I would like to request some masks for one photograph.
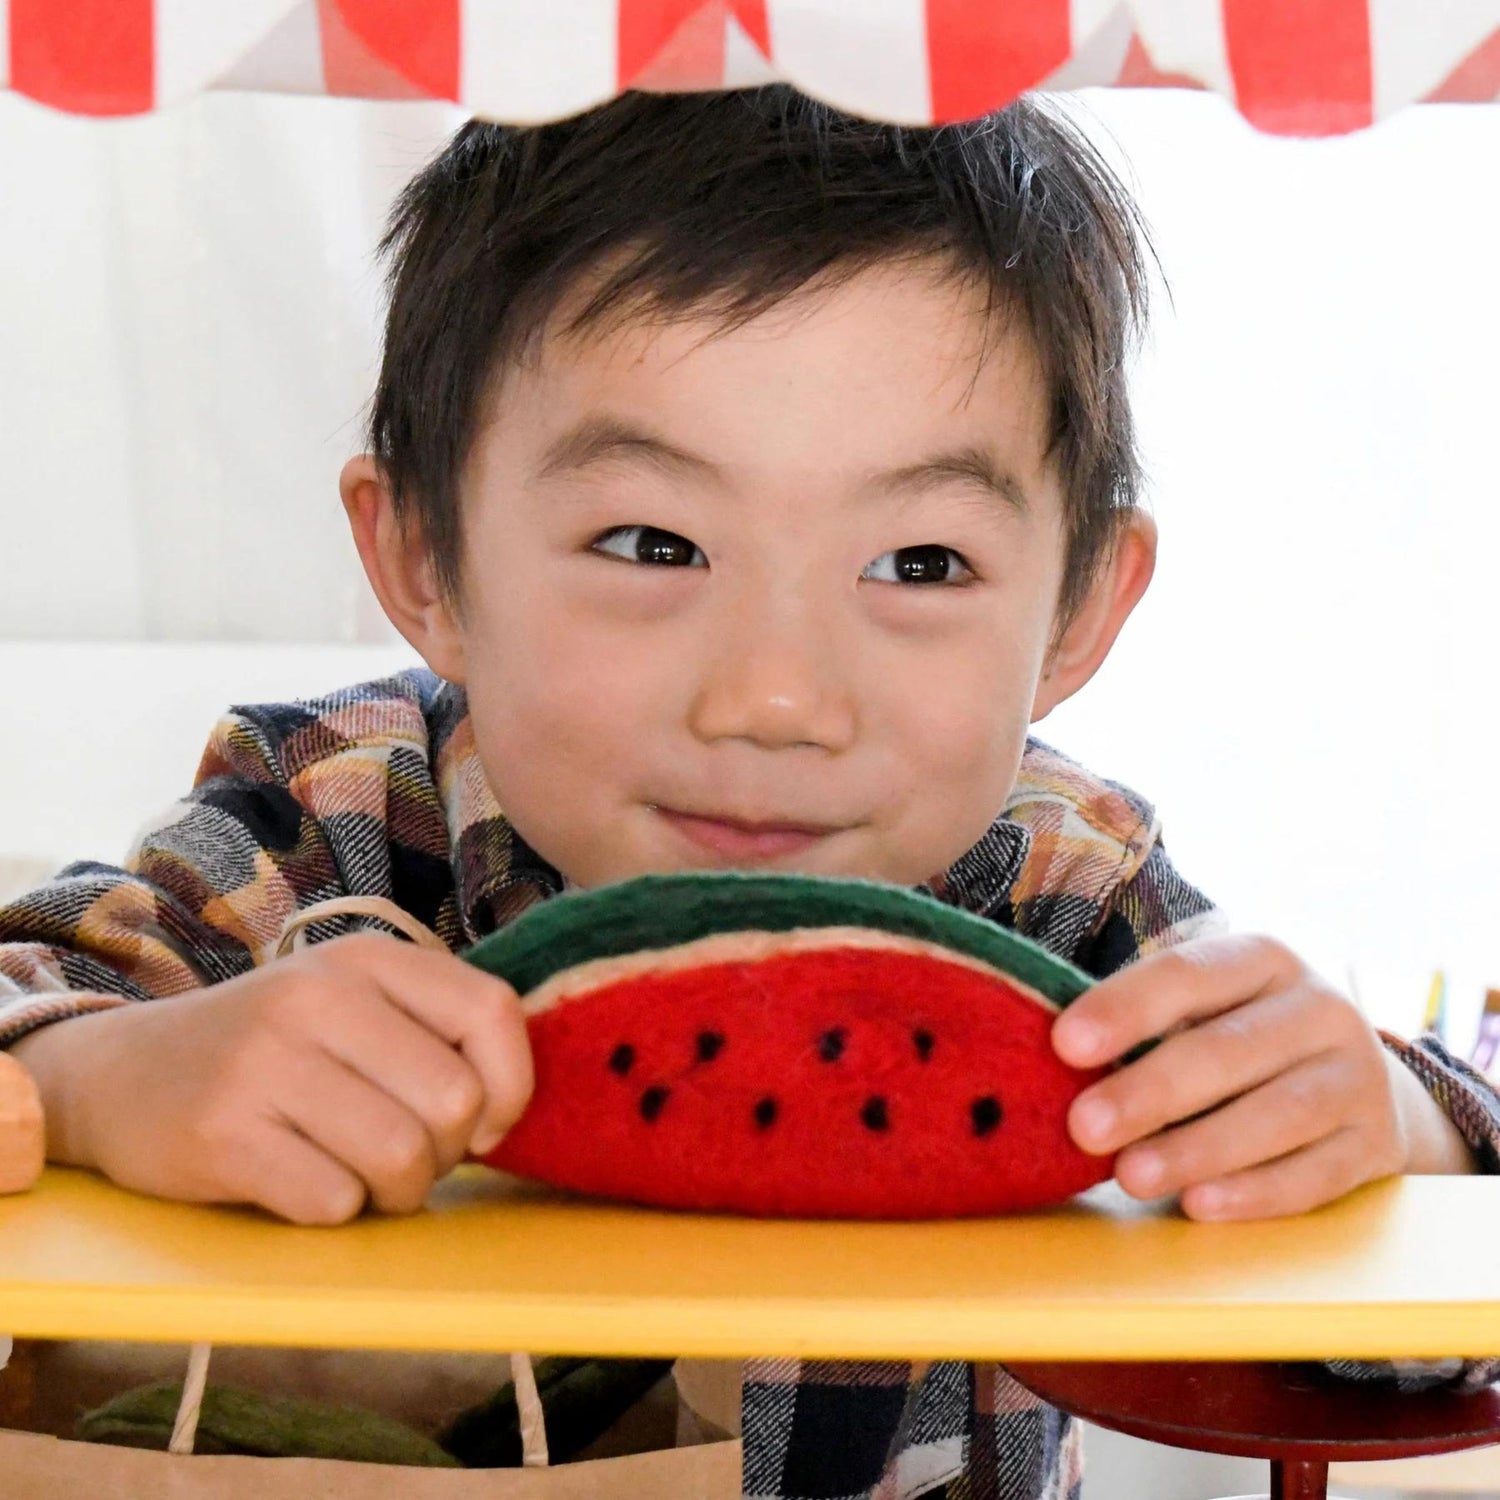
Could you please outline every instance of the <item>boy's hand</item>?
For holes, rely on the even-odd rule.
[[[1095,1155],[1120,1150],[1115,1177],[1126,1191],[1143,1200],[1180,1192],[1182,1212],[1196,1219],[1252,1219],[1299,1213],[1332,1200],[1368,1181],[1394,1173],[1475,1171],[1475,1163],[1462,1137],[1406,1066],[1392,1056],[1353,1004],[1320,980],[1282,945],[1264,937],[1203,938],[1147,957],[1101,982],[1066,1008],[1051,1032],[1058,1056],[1074,1066],[1095,1066],[1115,1059],[1152,1036],[1166,1036],[1152,1051],[1085,1090],[1069,1110],[1069,1131],[1079,1146]],[[1113,1118],[1095,1120],[1102,1105]]]
[[[355,1217],[368,1202],[397,1214],[421,1208],[433,1183],[465,1156],[492,1148],[523,1112],[533,1089],[532,1059],[520,1004],[511,987],[458,959],[379,934],[357,934],[319,944],[229,981],[183,996],[128,1005],[54,1024],[26,1038],[12,1050],[36,1078],[44,1099],[51,1160],[97,1168],[125,1187],[176,1200],[253,1203],[300,1224],[334,1224]]]

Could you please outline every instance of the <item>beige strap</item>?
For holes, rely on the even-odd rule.
[[[319,902],[292,914],[283,927],[276,953],[278,958],[300,949],[305,942],[305,928],[329,918],[346,915],[374,917],[388,924],[420,946],[445,953],[449,952],[448,946],[430,929],[391,900],[377,896],[342,896]]]
[[[530,1356],[524,1353],[511,1353],[510,1361],[520,1420],[523,1449],[523,1467],[547,1467],[549,1462],[544,1413]],[[167,1452],[176,1455],[190,1455],[193,1450],[205,1392],[211,1351],[211,1344],[199,1343],[192,1346],[178,1410]]]
[[[283,928],[275,955],[280,958],[303,947],[306,928],[320,921],[340,915],[370,916],[385,922],[422,947],[446,953],[449,947],[429,928],[387,898],[372,896],[343,896],[316,903],[291,915]],[[548,1467],[549,1463],[544,1413],[530,1356],[519,1352],[510,1355],[513,1384],[520,1418],[524,1467]],[[203,1386],[201,1379],[189,1414],[189,1387],[185,1385],[183,1405],[178,1418],[178,1429],[188,1426],[187,1449],[171,1451],[190,1451]],[[206,1376],[207,1346],[196,1346],[204,1350],[204,1372]]]
[[[211,1348],[211,1344],[199,1343],[191,1347],[182,1394],[167,1452],[177,1455],[192,1454],[206,1385]]]
[[[549,1463],[544,1411],[537,1387],[531,1357],[524,1353],[511,1353],[510,1358],[513,1384],[520,1418],[524,1467],[546,1467]]]

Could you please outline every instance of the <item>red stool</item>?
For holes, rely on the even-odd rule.
[[[1050,1404],[1102,1427],[1168,1446],[1271,1461],[1270,1500],[1325,1500],[1330,1461],[1370,1461],[1420,1456],[1500,1443],[1500,1388],[1464,1395],[1442,1389],[1404,1395],[1384,1386],[1338,1380],[1319,1366],[1306,1363],[1097,1363],[1052,1362],[1006,1364],[1015,1379]]]

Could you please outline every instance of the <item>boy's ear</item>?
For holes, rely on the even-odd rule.
[[[394,499],[372,455],[365,454],[347,461],[340,475],[340,495],[365,572],[385,614],[437,675],[462,686],[464,682],[462,636],[455,610],[439,588],[436,569],[419,527],[404,528],[397,519]]]
[[[1154,521],[1143,511],[1135,509],[1123,529],[1110,562],[1099,575],[1061,637],[1052,645],[1033,704],[1031,722],[1039,721],[1088,682],[1106,658],[1124,624],[1149,585],[1154,572],[1157,549],[1157,531]]]

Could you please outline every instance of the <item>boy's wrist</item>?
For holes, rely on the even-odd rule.
[[[1406,1175],[1457,1175],[1478,1173],[1480,1169],[1476,1155],[1458,1128],[1410,1069],[1388,1049],[1385,1058],[1393,1095],[1407,1148]]]
[[[49,1023],[9,1046],[8,1053],[30,1073],[41,1099],[46,1137],[46,1158],[50,1163],[89,1167],[96,1165],[87,1148],[87,1128],[79,1104],[88,1094],[86,1059],[92,1037],[82,1035],[82,1028],[105,1019],[111,1012],[105,1010]]]

